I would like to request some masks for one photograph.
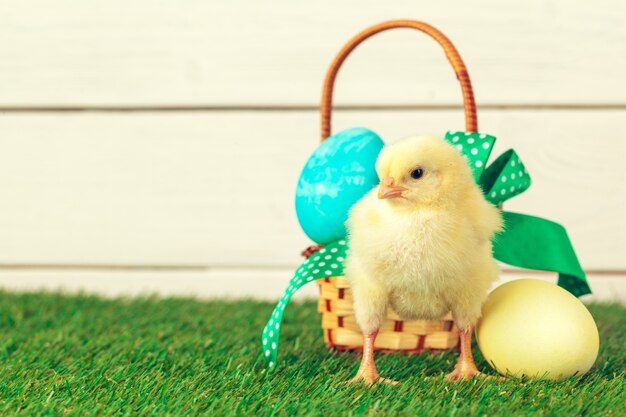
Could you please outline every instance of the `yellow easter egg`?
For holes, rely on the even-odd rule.
[[[483,307],[482,317],[476,327],[476,339],[481,352],[488,362],[500,373],[504,375],[539,377],[556,380],[586,373],[592,366],[597,358],[599,347],[599,336],[597,327],[591,315],[583,303],[567,291],[556,285],[547,282],[531,279],[520,279],[505,284],[495,289],[489,296]]]

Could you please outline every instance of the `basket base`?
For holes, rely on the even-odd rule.
[[[377,351],[388,353],[397,352],[416,354],[424,352],[442,352],[458,348],[458,330],[449,315],[440,320],[403,320],[394,312],[390,310],[385,321],[379,331],[374,348]],[[330,348],[340,351],[362,351],[363,337],[355,318],[349,282],[343,277],[330,277],[316,282],[320,288],[320,297],[318,303],[318,310],[322,316],[322,326],[326,345]]]

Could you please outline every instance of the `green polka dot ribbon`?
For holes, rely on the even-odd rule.
[[[486,164],[495,142],[495,137],[490,135],[474,133],[469,133],[456,131],[448,131],[445,136],[445,139],[459,150],[467,159],[473,174],[475,182],[478,182]]]
[[[565,229],[557,223],[541,218],[518,213],[502,211],[505,229],[494,238],[493,245],[494,257],[500,261],[517,267],[555,272],[559,273],[558,284],[577,296],[592,293]],[[487,166],[487,162],[496,139],[493,135],[455,131],[448,131],[445,136],[446,140],[457,148],[466,158],[476,181],[482,189],[486,199],[497,206],[526,190],[531,186],[531,179],[523,163],[514,150],[509,149]]]
[[[487,200],[497,205],[523,192],[530,187],[531,181],[523,163],[512,149],[507,151],[498,157],[490,166],[485,169],[486,165],[496,139],[495,137],[487,134],[452,131],[448,131],[445,136],[446,140],[453,145],[463,154],[471,168],[475,180],[481,187]]]
[[[558,284],[577,296],[591,293],[585,274],[580,265],[566,231],[561,225],[545,219],[524,214],[502,211],[505,229],[495,237],[493,243],[494,257],[504,263],[523,268],[557,272],[559,275]],[[487,163],[496,138],[487,134],[456,131],[448,131],[444,138],[459,150],[468,162],[476,182],[483,190],[486,200],[497,206],[528,189],[532,183],[524,165],[514,150],[510,149],[498,157],[487,167]],[[279,344],[279,338],[284,311],[293,294],[301,287],[309,282],[326,277],[343,275],[343,263],[348,250],[346,241],[342,239],[326,245],[323,249],[316,252],[297,269],[284,294],[275,307],[263,331],[261,339],[263,353],[270,367],[276,366]]]
[[[277,357],[279,342],[279,338],[284,311],[293,294],[301,287],[310,282],[318,279],[343,275],[343,264],[347,250],[346,240],[342,239],[335,242],[328,244],[323,248],[316,252],[310,257],[297,269],[286,290],[274,309],[262,333],[262,346],[265,357],[271,367],[277,363]]]

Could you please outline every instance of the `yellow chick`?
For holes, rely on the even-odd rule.
[[[471,351],[471,329],[481,315],[481,307],[494,280],[498,277],[499,269],[492,255],[491,238],[503,227],[499,209],[486,201],[478,185],[474,182],[469,165],[459,151],[441,138],[426,136],[414,136],[384,147],[375,165],[381,184],[365,196],[351,208],[347,223],[350,251],[346,259],[345,275],[352,285],[356,319],[364,335],[363,355],[361,365],[353,381],[377,382],[390,381],[379,377],[374,361],[374,340],[390,306],[402,319],[439,319],[451,311],[460,335],[460,353],[456,368],[445,378],[452,380],[482,375],[476,368]]]

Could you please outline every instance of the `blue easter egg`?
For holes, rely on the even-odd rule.
[[[351,128],[337,133],[324,140],[308,160],[300,176],[296,191],[296,211],[300,225],[309,238],[319,244],[325,244],[346,236],[346,229],[344,224],[347,219],[350,208],[367,193],[378,184],[379,180],[375,170],[375,162],[384,144],[378,135],[366,128]]]

